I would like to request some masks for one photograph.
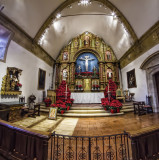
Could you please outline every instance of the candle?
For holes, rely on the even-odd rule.
[[[108,84],[108,93],[109,91],[109,82]]]

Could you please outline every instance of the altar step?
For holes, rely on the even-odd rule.
[[[101,117],[116,116],[123,115],[124,113],[123,112],[117,113],[112,113],[114,114],[110,113],[102,112],[104,113],[64,113],[62,116],[60,113],[60,116],[65,117],[84,117],[82,118],[86,117],[84,118],[89,117]]]
[[[122,115],[125,113],[123,112],[117,113],[113,113],[113,114],[108,111],[105,111],[103,107],[99,104],[73,104],[73,106],[69,109],[71,110],[67,111],[62,115],[60,116],[69,117],[102,117],[113,116]]]
[[[68,111],[64,111],[66,112],[62,115],[58,113],[57,115],[64,117],[101,117],[112,116],[123,115],[124,113],[131,112],[133,111],[133,107],[132,103],[125,103],[122,108],[120,112],[121,113],[113,113],[113,114],[108,111],[105,111],[103,107],[102,108],[101,104],[73,104],[73,106],[69,108],[71,109]],[[43,112],[48,113],[49,111],[49,107],[44,107],[46,106],[41,105],[40,109],[42,113]]]
[[[129,112],[133,112],[134,111],[133,102],[127,102],[123,104],[121,111],[125,113]]]

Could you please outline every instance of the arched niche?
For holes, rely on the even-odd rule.
[[[155,77],[158,72],[159,74],[159,51],[158,51],[154,53],[144,60],[145,61],[141,64],[140,68],[146,71],[147,85],[148,91],[148,95],[152,97],[151,101],[152,103],[153,108],[155,112],[159,112],[159,103],[157,90],[156,81]]]

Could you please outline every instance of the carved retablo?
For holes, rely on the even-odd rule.
[[[109,79],[111,79],[116,82],[117,85],[119,85],[119,79],[118,62],[114,53],[111,47],[105,43],[103,39],[89,32],[84,32],[84,33],[76,37],[69,42],[69,44],[62,49],[60,54],[56,61],[56,89],[62,80],[66,80],[68,85],[72,92],[73,91],[102,91],[105,87],[107,84]],[[89,86],[87,83],[88,80]]]

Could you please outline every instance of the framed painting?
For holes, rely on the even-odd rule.
[[[49,115],[49,119],[53,119],[56,120],[57,116],[57,107],[53,108],[50,108]]]
[[[127,71],[127,76],[128,88],[136,88],[137,87],[136,83],[135,70],[134,68],[133,70],[132,70],[128,72]]]
[[[38,90],[44,90],[45,88],[45,83],[46,75],[46,71],[43,70],[39,68],[38,82]]]
[[[0,61],[5,62],[6,62],[7,51],[9,44],[11,40],[12,34],[12,32],[0,24]]]

